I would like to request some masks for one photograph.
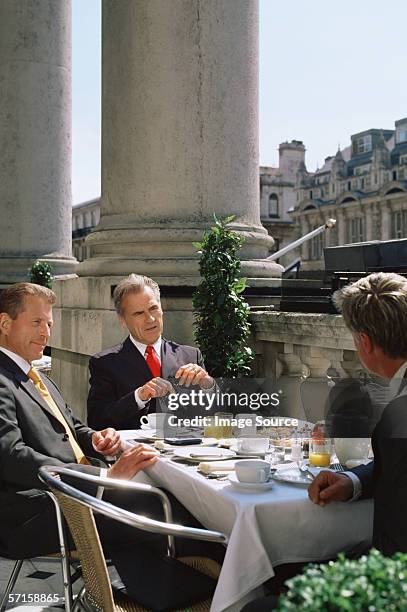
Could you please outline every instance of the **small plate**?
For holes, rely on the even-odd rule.
[[[310,485],[312,481],[308,478],[300,473],[297,468],[291,467],[293,468],[279,469],[274,473],[273,478],[278,481],[285,482],[293,484]]]
[[[253,483],[241,482],[237,479],[236,473],[231,473],[228,475],[228,479],[233,486],[239,489],[247,491],[266,491],[271,489],[273,485],[271,479],[266,482]]]
[[[264,458],[265,454],[265,451],[261,452],[249,451],[238,450],[236,446],[235,445],[231,445],[229,450],[233,450],[236,454],[238,456],[250,457],[257,458],[255,457],[260,457]]]
[[[183,448],[176,448],[174,451],[174,457],[178,457],[199,463],[203,461],[214,461],[230,459],[236,457],[236,453],[227,449],[225,449],[214,447],[187,447]]]
[[[147,425],[145,424],[141,424],[140,428],[145,431],[151,432],[150,433],[155,435],[156,432],[156,428],[151,428]]]

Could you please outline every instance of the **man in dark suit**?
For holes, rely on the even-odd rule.
[[[172,342],[162,338],[163,324],[163,312],[161,308],[159,287],[153,280],[147,277],[132,274],[117,285],[114,294],[114,303],[121,325],[129,330],[129,335],[123,343],[103,351],[93,356],[89,361],[90,377],[90,389],[88,399],[88,424],[94,428],[114,427],[118,429],[132,429],[140,427],[140,417],[145,414],[157,411],[156,398],[163,397],[174,390],[167,378],[175,377],[182,386],[198,385],[203,389],[212,389],[215,383],[205,370],[201,353],[197,348]]]
[[[73,416],[54,383],[46,376],[37,372],[31,365],[32,361],[41,358],[49,337],[52,324],[52,305],[55,301],[55,294],[50,290],[31,283],[20,283],[3,290],[0,295],[0,553],[15,558],[33,556],[58,550],[58,541],[53,503],[44,491],[45,487],[36,476],[41,465],[67,465],[73,468],[99,474],[102,469],[88,465],[87,456],[101,459],[106,455],[114,455],[119,451],[121,443],[118,433],[110,428],[97,432],[85,426]],[[142,446],[126,450],[107,472],[108,476],[119,478],[131,478],[140,470],[150,466],[157,460],[157,453],[153,450]],[[107,518],[98,522],[102,529],[102,540],[106,533]],[[106,541],[117,536],[111,532]]]
[[[332,501],[343,501],[373,496],[374,505],[373,545],[387,555],[391,555],[397,551],[407,552],[407,377],[407,279],[396,274],[374,273],[336,292],[334,300],[352,334],[360,360],[367,370],[383,378],[388,379],[391,398],[373,432],[372,439],[374,461],[342,474],[323,471],[316,477],[309,489],[309,497],[314,503],[324,506]]]

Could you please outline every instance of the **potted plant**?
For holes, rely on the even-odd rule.
[[[246,286],[246,279],[239,277],[241,266],[237,253],[245,240],[226,226],[235,218],[231,216],[223,220],[218,220],[215,215],[215,225],[205,232],[201,242],[193,244],[200,252],[199,268],[202,279],[193,296],[194,315],[196,328],[195,337],[203,355],[207,369],[213,376],[232,378],[249,375],[254,356],[252,350],[247,344],[250,331],[249,314],[249,307],[241,294]]]
[[[390,558],[383,556],[379,551],[372,549],[369,554],[356,560],[349,560],[341,553],[337,561],[324,564],[307,566],[303,573],[286,582],[288,589],[287,593],[281,596],[275,609],[281,612],[371,612],[405,612],[407,608],[407,554],[399,553]]]
[[[53,275],[53,270],[51,265],[46,262],[36,261],[32,266],[29,273],[30,282],[52,289]]]

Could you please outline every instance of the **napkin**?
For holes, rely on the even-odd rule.
[[[227,460],[223,461],[207,461],[199,463],[198,467],[198,471],[203,472],[201,473],[207,474],[218,471],[225,472],[229,472],[234,471],[235,467],[235,460]]]

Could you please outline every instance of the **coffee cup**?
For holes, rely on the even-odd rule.
[[[346,465],[350,461],[362,463],[367,459],[369,450],[370,442],[370,438],[335,438],[334,440],[335,452],[339,461],[342,465]]]
[[[256,437],[254,438],[241,438],[237,440],[237,448],[238,452],[245,453],[257,453],[261,454],[266,452],[268,448],[269,444],[269,438],[262,438]]]
[[[250,459],[246,460],[236,461],[235,466],[236,476],[239,481],[243,483],[263,483],[268,480],[270,473],[270,465],[267,461],[261,460]]]
[[[164,413],[150,413],[152,414],[143,415],[140,419],[141,424],[146,426],[151,429],[156,429],[164,426],[165,420],[167,415]]]

